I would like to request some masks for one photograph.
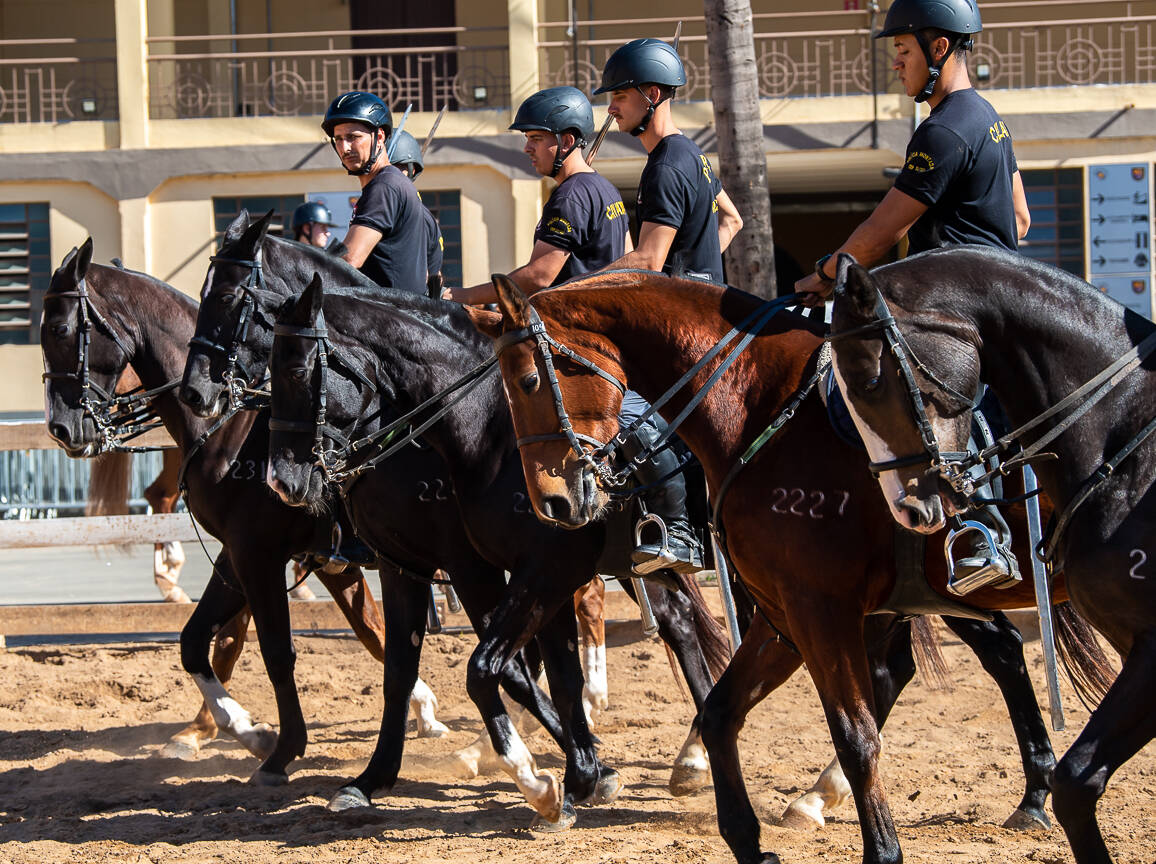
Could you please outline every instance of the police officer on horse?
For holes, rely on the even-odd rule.
[[[323,203],[316,201],[307,201],[296,208],[292,216],[291,229],[295,241],[323,248],[328,248],[331,234],[330,229],[334,225],[330,211]]]
[[[440,297],[443,286],[442,268],[444,257],[444,240],[437,218],[422,202],[422,217],[426,233],[427,283],[428,294],[432,298]],[[390,161],[416,185],[417,177],[425,170],[421,147],[411,134],[402,129],[394,133],[390,141]],[[418,196],[421,201],[420,191]]]
[[[908,96],[932,109],[910,139],[902,171],[881,203],[836,251],[817,260],[814,273],[796,283],[796,290],[821,301],[833,293],[837,254],[846,253],[868,266],[876,262],[905,235],[908,239],[910,255],[947,245],[976,244],[1016,251],[1031,222],[1008,128],[993,107],[972,88],[965,59],[982,24],[975,0],[894,0],[878,38],[893,37],[896,56],[893,66]],[[994,505],[985,506],[972,515],[990,531],[997,548],[991,549],[980,530],[966,534],[971,548],[962,558],[951,563],[954,581],[981,574],[977,586],[1018,576],[1018,564],[1010,549],[1010,530]],[[993,404],[990,413],[1003,413]]]

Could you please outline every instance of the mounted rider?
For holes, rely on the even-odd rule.
[[[339,95],[330,105],[321,124],[347,173],[359,179],[363,191],[354,207],[349,230],[344,239],[346,250],[342,257],[378,284],[425,294],[427,277],[425,255],[413,255],[414,249],[424,249],[426,241],[421,202],[413,185],[399,169],[390,163],[386,146],[393,128],[390,109],[375,95],[357,90]]]
[[[427,286],[428,295],[432,298],[440,297],[444,282],[442,271],[444,255],[444,239],[437,219],[423,201],[422,210],[423,222],[426,232]],[[391,163],[397,167],[416,185],[417,177],[425,170],[421,147],[411,134],[403,130],[398,130],[391,138]],[[418,196],[421,201],[420,190]]]
[[[610,111],[620,130],[639,138],[649,155],[639,183],[637,202],[639,237],[637,247],[609,265],[608,269],[637,268],[720,282],[724,280],[722,254],[742,226],[741,217],[714,174],[706,155],[675,126],[670,107],[677,88],[687,83],[682,61],[673,47],[658,39],[637,39],[615,50],[604,67],[601,85],[593,94],[611,93]],[[669,475],[678,468],[678,457],[665,447],[640,466],[635,475],[645,487],[670,478],[642,496],[649,512],[660,515],[667,528],[668,549],[655,542],[642,544],[634,553],[637,572],[658,568],[673,554],[673,568],[687,573],[702,569],[702,548],[687,518],[685,482],[681,474]],[[622,450],[627,458],[655,444],[666,424],[655,414],[653,421],[641,425]],[[622,429],[632,425],[651,408],[636,392],[626,392],[619,419]]]
[[[327,249],[330,243],[330,228],[334,227],[331,213],[325,205],[318,201],[307,201],[296,208],[292,216],[291,229],[295,241]]]
[[[973,89],[967,70],[967,53],[973,46],[973,36],[983,28],[975,0],[894,0],[878,38],[892,37],[897,54],[893,66],[908,96],[931,107],[930,115],[918,126],[909,143],[903,168],[882,202],[836,251],[817,260],[814,274],[796,282],[796,292],[813,295],[815,302],[832,296],[838,253],[846,253],[868,266],[878,261],[906,234],[910,255],[948,245],[977,244],[1016,251],[1031,222],[1009,130],[994,108]],[[1010,550],[1011,532],[995,505],[987,505],[971,515],[991,533],[996,548],[992,549],[980,529],[972,528],[963,536],[971,547],[963,558],[949,562],[953,582],[964,578],[978,587],[1018,579],[1018,563]],[[990,416],[1003,414],[996,403],[984,399]]]

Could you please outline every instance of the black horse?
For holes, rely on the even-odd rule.
[[[576,654],[573,615],[554,603],[590,580],[605,542],[604,528],[580,536],[561,532],[540,533],[529,509],[517,462],[502,459],[511,448],[492,425],[464,448],[481,466],[468,478],[453,478],[455,493],[481,485],[491,497],[464,514],[471,540],[485,558],[516,574],[491,620],[486,634],[505,633],[501,645],[487,635],[471,669],[472,692],[484,713],[498,710],[505,725],[505,713],[497,697],[496,676],[510,657],[537,632],[546,664],[552,693],[564,722],[570,722],[572,735],[560,743],[570,756],[566,778],[566,806],[549,782],[523,774],[518,781],[549,825],[568,825],[574,816],[569,802],[608,796],[617,781],[598,762],[584,717],[576,724],[572,717],[571,689],[583,685]],[[331,283],[353,287],[354,296],[383,291],[340,260],[317,249],[266,235],[269,216],[250,225],[244,212],[226,232],[226,241],[208,276],[195,340],[191,347],[181,396],[203,414],[222,409],[231,397],[229,389],[252,385],[262,377],[273,340],[273,317],[287,299],[298,296],[305,282],[302,273],[322,272]],[[729,655],[725,634],[711,617],[693,581],[679,578],[686,591],[675,594],[659,588],[648,588],[661,636],[672,646],[698,708]],[[334,808],[365,803],[374,791],[393,784],[401,747],[387,743],[385,731],[368,770],[334,799]],[[413,496],[413,484],[399,489],[390,478],[413,455],[409,447],[405,457],[372,474],[378,491],[364,508],[373,517],[358,521],[372,545],[382,529],[380,502],[390,495],[406,500]],[[387,626],[387,654],[392,665],[393,638],[407,641],[414,628],[425,627],[416,607],[405,625]],[[516,547],[509,533],[509,518],[533,526],[533,541]],[[509,734],[487,719],[492,741],[500,754],[508,756]],[[453,304],[426,300],[425,318],[439,321]],[[416,654],[399,643],[398,662],[416,667]],[[428,345],[411,341],[409,350],[415,359],[424,358]],[[478,511],[487,507],[519,511],[479,518]],[[474,333],[463,314],[454,319],[463,332]]]
[[[1059,515],[1044,545],[1053,570],[1062,570],[1072,602],[1124,658],[1122,669],[1053,775],[1054,809],[1079,864],[1111,861],[1096,819],[1096,806],[1114,772],[1156,736],[1156,584],[1151,551],[1156,521],[1156,375],[1156,327],[1073,276],[1048,265],[992,249],[960,248],[923,254],[869,273],[849,259],[841,261],[833,324],[835,364],[857,424],[870,446],[894,518],[915,531],[930,532],[968,505],[972,490],[962,477],[972,394],[982,379],[994,390],[1015,428],[1009,440],[1021,443]]]
[[[147,390],[173,385],[156,397],[155,409],[185,458],[183,477],[188,507],[199,523],[224,545],[203,595],[181,635],[182,664],[200,688],[217,724],[265,761],[252,778],[262,784],[284,783],[288,762],[305,752],[306,730],[293,678],[295,655],[290,632],[284,568],[292,555],[309,552],[320,530],[327,535],[332,521],[284,504],[271,494],[264,482],[268,453],[268,410],[239,412],[215,429],[178,401],[174,393],[197,315],[196,303],[166,284],[139,273],[91,264],[91,239],[57,269],[45,298],[41,340],[48,377],[47,416],[49,432],[71,455],[96,455],[101,438],[93,413],[84,407],[93,392],[113,393],[120,374],[130,362]],[[454,565],[462,575],[462,603],[474,611],[490,602],[484,594],[504,588],[502,572],[470,552],[450,501],[403,502],[389,513],[399,534],[422,553],[410,560],[397,542],[382,547],[419,572],[431,573],[437,567],[425,549],[452,548],[440,562]],[[253,725],[247,712],[228,695],[209,663],[208,654],[213,635],[249,604],[279,709],[280,735],[265,724]],[[319,574],[343,608],[362,641],[382,661],[384,637],[379,627],[371,631],[354,610],[364,603],[377,609],[357,566],[340,575]],[[435,455],[425,453],[398,472],[412,483],[445,471]],[[527,668],[512,663],[513,687],[528,693],[532,687]],[[399,700],[403,732],[407,701],[415,682],[411,681]],[[348,586],[360,590],[360,597],[343,590]],[[545,719],[556,731],[557,720]]]

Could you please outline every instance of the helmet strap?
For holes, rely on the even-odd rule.
[[[647,112],[637,127],[631,130],[629,134],[635,137],[641,136],[648,128],[653,118],[656,108],[664,101],[661,95],[658,101],[652,102],[645,92],[636,84],[635,89],[642,95],[648,106]]]
[[[948,47],[939,63],[934,62],[931,53],[930,44],[922,31],[915,31],[914,35],[923,52],[928,68],[928,79],[921,91],[914,98],[915,103],[922,103],[930,99],[941,74],[943,66],[965,39],[971,42],[966,35],[958,35],[953,38],[948,37]]]
[[[571,155],[578,146],[578,138],[575,139],[575,145],[565,151],[562,141],[562,133],[554,132],[557,145],[555,159],[553,160],[552,169],[549,176],[555,179],[560,172],[566,159]]]

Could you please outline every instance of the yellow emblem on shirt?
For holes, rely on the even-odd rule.
[[[933,158],[928,154],[921,151],[915,151],[910,154],[904,167],[904,170],[916,173],[926,173],[935,169],[935,164]]]
[[[571,223],[561,216],[555,216],[550,218],[545,227],[546,232],[562,236],[573,233],[573,229]]]

